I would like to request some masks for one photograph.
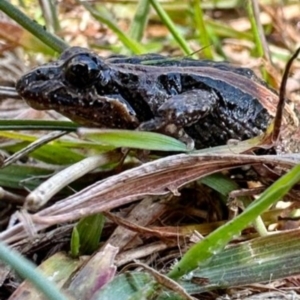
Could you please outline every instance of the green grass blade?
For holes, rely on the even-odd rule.
[[[245,211],[234,219],[216,230],[206,237],[200,242],[191,247],[187,253],[183,257],[178,264],[177,263],[168,275],[173,278],[178,278],[183,275],[188,273],[201,265],[201,263],[205,263],[211,256],[221,251],[224,247],[234,236],[239,235],[242,230],[258,216],[266,210],[271,205],[282,198],[300,179],[300,165],[298,165],[278,180],[263,193],[256,201],[249,205]]]
[[[72,231],[71,239],[70,244],[70,253],[73,258],[75,258],[79,257],[80,253],[80,236],[76,226],[75,226]]]
[[[55,144],[47,144],[41,146],[37,148],[32,152],[27,155],[41,161],[52,164],[61,165],[67,165],[75,163],[80,161],[85,158],[85,156],[72,150],[72,149],[65,148],[59,145]],[[20,143],[13,145],[9,145],[1,147],[7,151],[16,152],[21,150],[25,147],[29,145],[29,143],[22,142],[24,143]]]
[[[138,5],[133,19],[131,25],[129,29],[129,36],[133,39],[137,41],[141,41],[142,38],[148,21],[148,17],[150,8],[149,0],[140,0]]]
[[[264,57],[264,50],[260,34],[259,35],[259,30],[257,22],[254,16],[254,12],[253,7],[252,0],[248,0],[247,3],[247,9],[249,20],[250,21],[253,34],[256,47],[256,56],[260,57]]]
[[[256,47],[256,56],[261,57],[267,58],[270,62],[270,58],[269,53],[267,50],[267,45],[263,31],[262,26],[259,22],[259,20],[256,20],[255,15],[255,9],[258,10],[258,8],[254,2],[253,0],[248,0],[247,6],[247,10],[249,18],[249,20],[251,24],[251,28],[253,33],[255,45]],[[261,67],[262,74],[265,81],[268,82],[268,75],[265,69]]]
[[[219,37],[220,38],[230,38],[239,39],[252,40],[254,35],[250,32],[246,31],[240,32],[225,24],[215,20],[207,19],[206,21],[206,25],[209,31],[214,32],[214,35]]]
[[[82,5],[88,11],[89,11],[92,16],[97,20],[102,23],[103,23],[109,27],[118,37],[125,47],[131,51],[136,54],[139,54],[147,52],[141,44],[140,44],[136,41],[130,38],[117,26],[117,22],[109,12],[102,4],[101,9],[104,11],[95,10],[91,5],[86,2],[81,2],[83,1],[76,0],[76,2]]]
[[[81,255],[85,255],[92,254],[99,247],[99,243],[104,224],[105,220],[105,217],[101,214],[97,214],[89,216],[88,216],[80,220],[78,224],[76,226],[76,230],[79,236],[79,240],[80,242],[79,247],[79,251]]]
[[[58,8],[54,0],[41,0],[40,3],[41,8],[43,13],[43,16],[45,21],[46,27],[50,32],[54,32],[54,33],[60,30],[61,29],[60,26],[58,15]]]
[[[38,120],[0,120],[0,130],[54,130],[72,132],[76,131],[80,126],[80,125],[67,121],[48,121],[42,120],[44,121]]]
[[[210,47],[211,43],[206,27],[206,23],[204,20],[204,16],[203,11],[201,5],[201,1],[199,0],[195,0],[193,6],[195,23],[198,31],[199,41],[200,39],[200,44],[203,48],[202,51],[204,55],[207,59],[213,59],[213,56],[212,47]]]
[[[235,286],[241,286],[255,283],[272,281],[287,277],[295,276],[299,275],[300,261],[299,253],[300,241],[299,237],[300,233],[299,229],[297,230],[285,231],[248,241],[244,243],[237,244],[224,250],[212,257],[208,263],[193,271],[193,278],[195,282],[198,279],[205,278],[206,281],[204,285],[192,283],[187,280],[178,281],[189,292],[195,294],[219,288],[225,288]]]
[[[20,255],[19,253],[0,242],[0,260],[1,260],[13,268],[19,274],[24,278],[28,279],[32,284],[44,294],[47,299],[52,300],[68,300],[64,295],[60,293],[56,286],[49,281],[44,275],[37,271],[35,265]]]
[[[171,137],[156,133],[150,132],[137,131],[123,130],[95,130],[83,129],[79,130],[79,134],[93,141],[117,147],[133,148],[138,149],[148,150],[167,151],[186,152],[187,148],[185,144]]]
[[[183,36],[179,33],[176,27],[168,15],[157,0],[149,0],[151,4],[162,21],[167,27],[174,38],[185,54],[188,55],[192,54],[194,51],[190,48],[188,44],[185,40]]]
[[[10,17],[18,23],[24,28],[26,29],[48,46],[59,53],[63,52],[63,51],[70,46],[58,37],[49,33],[40,25],[33,20],[32,20],[23,13],[12,4],[5,0],[0,0],[0,10],[7,14]]]
[[[5,168],[0,168],[0,186],[7,188],[11,188],[16,190],[20,189],[24,189],[24,185],[27,189],[32,190],[41,184],[43,178],[50,176],[54,173],[53,169],[48,169],[39,167],[23,165],[10,165]]]

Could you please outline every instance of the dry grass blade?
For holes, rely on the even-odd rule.
[[[168,157],[151,162],[98,182],[79,192],[72,196],[58,202],[52,206],[32,215],[31,219],[36,232],[54,225],[77,220],[82,217],[103,211],[109,210],[118,206],[130,203],[149,195],[161,196],[176,192],[181,187],[186,184],[209,174],[250,164],[266,164],[279,165],[285,168],[289,168],[297,163],[297,158],[289,156],[264,156],[242,155],[191,155],[179,154],[179,155]],[[26,224],[18,224],[1,233],[0,238],[7,243],[11,244],[27,237],[26,230]]]
[[[49,179],[43,183],[26,197],[24,208],[32,211],[36,211],[43,206],[59,191],[65,187],[72,182],[81,177],[100,166],[106,164],[115,160],[116,161],[120,160],[123,156],[119,153],[115,152],[111,152],[101,155],[93,156],[86,158],[75,164],[54,175]]]

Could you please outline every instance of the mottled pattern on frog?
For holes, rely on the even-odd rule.
[[[194,141],[197,149],[226,144],[229,139],[239,139],[243,140],[260,134],[265,131],[273,116],[269,112],[267,98],[275,102],[279,99],[276,93],[272,90],[249,69],[235,67],[227,63],[214,62],[205,60],[194,60],[190,58],[180,59],[174,59],[156,54],[151,54],[131,57],[119,56],[108,58],[103,58],[86,49],[74,47],[65,51],[56,62],[49,63],[37,68],[26,74],[17,82],[17,89],[20,95],[33,107],[37,109],[54,109],[78,123],[88,126],[99,127],[149,130],[169,134],[186,142],[192,146]]]

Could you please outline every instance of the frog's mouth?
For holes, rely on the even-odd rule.
[[[98,94],[95,87],[91,87],[87,89],[75,89],[65,84],[60,75],[56,76],[42,73],[40,67],[37,73],[35,70],[23,76],[16,84],[16,88],[20,96],[33,108],[39,110],[55,110],[59,112],[74,121],[82,125],[103,128],[124,128],[133,129],[139,126],[139,122],[133,110],[127,102],[117,97],[102,96]]]
[[[60,107],[76,107],[80,103],[80,99],[86,96],[87,92],[75,90],[76,89],[66,85],[62,78],[60,66],[54,64],[50,66],[49,65],[41,66],[22,76],[16,83],[16,89],[20,96],[25,99],[30,106],[38,110],[47,110],[51,109],[60,110]]]
[[[16,83],[16,89],[20,96],[26,100],[30,105],[37,109],[41,110],[45,109],[49,109],[49,105],[48,101],[47,96],[50,90],[59,87],[59,79],[60,75],[59,69],[56,65],[50,66],[48,65],[44,67],[39,67],[22,76]]]

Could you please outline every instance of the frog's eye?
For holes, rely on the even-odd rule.
[[[85,88],[93,85],[96,80],[99,79],[101,72],[100,62],[97,58],[87,54],[80,54],[73,57],[67,61],[64,65],[64,76],[66,81],[73,86],[77,88]]]

